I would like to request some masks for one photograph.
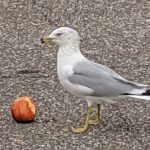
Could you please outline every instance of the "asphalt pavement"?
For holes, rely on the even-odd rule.
[[[127,79],[147,84],[150,84],[150,1],[148,0],[69,0],[0,0],[0,94],[0,150],[150,150],[150,102],[136,99],[123,99],[118,103],[113,105],[109,104],[103,104],[101,109],[102,123],[95,126],[90,126],[89,130],[82,134],[76,134],[71,131],[71,126],[78,127],[84,123],[80,118],[86,114],[87,106],[85,101],[79,98],[73,96],[64,90],[58,80],[56,69],[56,59],[58,46],[52,45],[43,45],[40,41],[41,37],[48,34],[53,30],[61,26],[67,26],[75,28],[80,33],[81,39],[81,49],[83,54],[88,58],[96,62],[103,64],[119,73]],[[33,123],[20,124],[15,122],[12,118],[10,112],[11,104],[14,99],[21,96],[31,96],[36,102],[38,111],[36,119]]]

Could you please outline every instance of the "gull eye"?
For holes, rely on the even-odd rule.
[[[57,33],[56,36],[58,36],[62,35],[62,33]]]

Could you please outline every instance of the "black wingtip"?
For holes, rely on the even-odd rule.
[[[150,89],[147,89],[146,92],[145,92],[140,95],[150,96]]]
[[[146,92],[145,92],[139,95],[146,96],[150,96],[150,89],[147,89]],[[133,95],[135,94],[125,93],[123,94],[120,95]]]

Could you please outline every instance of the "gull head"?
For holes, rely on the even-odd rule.
[[[50,35],[46,36],[41,39],[42,43],[47,43],[51,41],[51,42],[55,43],[59,46],[65,46],[69,44],[69,45],[72,44],[79,44],[80,40],[80,38],[78,32],[74,29],[67,27],[60,27],[53,31],[52,32]]]

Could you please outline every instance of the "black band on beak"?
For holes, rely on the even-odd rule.
[[[45,42],[42,37],[41,40],[40,40],[43,45]]]

